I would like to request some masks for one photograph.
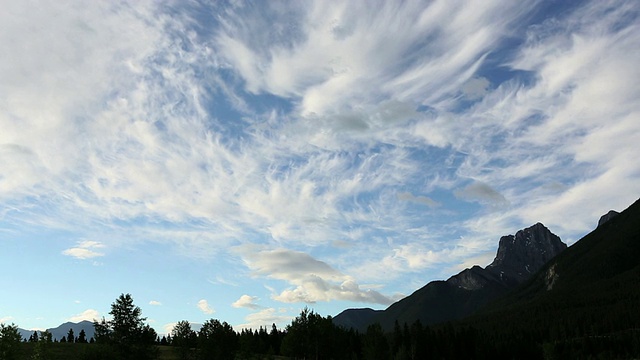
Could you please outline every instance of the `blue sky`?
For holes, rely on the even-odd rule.
[[[335,315],[349,306],[382,309],[432,280],[444,279],[468,266],[489,264],[495,254],[499,237],[541,221],[569,245],[594,228],[600,215],[629,206],[640,195],[640,85],[640,5],[635,1],[317,1],[297,2],[122,1],[6,2],[0,15],[0,257],[0,320],[28,328],[48,328],[64,322],[107,317],[110,305],[120,293],[131,293],[150,323],[163,334],[179,319],[199,323],[211,318],[227,321],[236,328],[287,324],[306,305],[325,315]]]

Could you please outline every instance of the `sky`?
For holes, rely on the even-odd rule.
[[[306,306],[324,316],[359,307],[382,309],[433,280],[444,279],[472,265],[486,266],[494,258],[499,238],[540,221],[570,245],[595,227],[599,217],[611,209],[621,211],[640,197],[640,66],[640,4],[636,1],[374,1],[7,1],[1,0],[0,31],[0,321],[29,329],[45,329],[65,322],[108,318],[109,307],[121,293],[130,293],[149,323],[161,334],[183,319],[198,324],[214,317],[235,327],[285,326]]]

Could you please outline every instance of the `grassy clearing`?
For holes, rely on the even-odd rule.
[[[86,344],[80,343],[76,344],[68,343],[49,343],[45,348],[41,348],[40,352],[43,356],[40,358],[50,360],[81,360],[84,354],[96,346],[95,344]],[[20,360],[32,360],[37,353],[36,343],[21,343],[21,352],[18,358]],[[172,347],[165,346],[157,346],[158,354],[158,360],[179,360]]]
[[[43,349],[46,355],[43,359],[52,360],[81,360],[86,352],[97,345],[93,344],[50,343],[45,349]],[[178,354],[176,353],[175,348],[168,346],[156,346],[158,356],[157,360],[179,360]],[[36,343],[21,343],[21,352],[17,360],[32,360],[37,351],[36,350]],[[268,357],[256,356],[251,359],[272,359],[276,360],[289,359],[285,357],[277,356]]]

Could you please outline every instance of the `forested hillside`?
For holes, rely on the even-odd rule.
[[[546,354],[564,358],[569,354],[581,356],[598,353],[604,358],[619,357],[637,357],[640,353],[640,276],[640,199],[622,213],[603,224],[551,261],[527,283],[516,291],[492,304],[481,313],[468,319],[463,323],[491,335],[497,345],[500,339],[518,333],[519,344],[536,346]]]

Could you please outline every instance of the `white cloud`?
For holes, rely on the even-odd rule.
[[[640,190],[637,178],[640,167],[635,159],[633,142],[640,134],[640,123],[634,121],[640,113],[640,107],[636,100],[640,94],[640,89],[634,79],[640,76],[640,70],[635,65],[640,59],[636,44],[640,41],[636,25],[625,18],[636,9],[632,3],[595,2],[586,3],[563,18],[550,20],[531,28],[527,39],[511,64],[514,69],[529,71],[533,79],[528,85],[512,81],[503,84],[485,97],[483,102],[464,115],[475,119],[468,137],[461,128],[457,136],[470,146],[460,147],[470,154],[471,160],[465,162],[458,173],[488,184],[500,184],[500,194],[487,191],[458,192],[478,201],[500,201],[504,195],[512,205],[503,209],[502,219],[508,219],[513,230],[541,221],[570,243],[593,228],[599,216],[610,208],[622,209],[629,205]],[[475,218],[486,228],[494,214]],[[495,142],[485,142],[492,138],[500,140]]]
[[[170,322],[172,323],[168,323],[164,325],[163,325],[162,329],[164,330],[164,334],[171,334],[171,333],[173,329],[177,324],[177,322]]]
[[[74,315],[67,319],[67,321],[77,323],[83,321],[91,321],[98,320],[100,317],[100,313],[96,310],[92,309],[88,309],[79,314]]]
[[[3,130],[0,142],[21,150],[27,161],[9,160],[17,175],[0,185],[0,197],[11,197],[11,190],[16,195],[32,194],[34,187],[39,186],[51,190],[65,186],[65,176],[77,172],[86,153],[76,146],[83,146],[76,140],[93,136],[90,124],[77,122],[92,113],[99,113],[105,95],[115,86],[127,87],[133,84],[127,78],[129,64],[139,64],[149,53],[157,39],[146,25],[131,12],[117,5],[109,4],[93,4],[96,6],[71,6],[56,4],[44,4],[28,9],[20,4],[8,4],[0,18],[4,28],[0,43],[13,56],[0,66],[0,77],[6,80],[0,86],[0,93],[4,94],[1,107],[5,110],[0,114]],[[141,4],[138,10],[142,14],[148,10]],[[130,31],[139,36],[127,36]],[[28,25],[38,23],[37,29]]]
[[[104,254],[92,251],[88,249],[84,248],[71,248],[61,252],[65,255],[71,256],[80,259],[86,259],[96,257],[103,256]]]
[[[236,326],[237,330],[246,329],[257,329],[262,326],[263,328],[270,329],[271,325],[274,324],[281,329],[295,317],[287,315],[284,311],[273,308],[266,308],[254,313],[250,314],[245,317],[246,323],[240,324]]]
[[[207,300],[203,299],[202,299],[198,301],[197,306],[204,314],[212,314],[216,311],[208,304]]]
[[[233,303],[232,304],[233,307],[238,308],[245,308],[254,309],[263,308],[259,305],[255,303],[258,299],[257,297],[246,295],[242,295],[238,300]]]
[[[241,253],[246,265],[258,275],[286,281],[290,287],[273,295],[281,301],[321,301],[333,299],[384,302],[389,299],[357,282],[395,279],[408,273],[417,278],[436,264],[450,267],[486,252],[503,235],[540,221],[569,239],[592,228],[602,211],[625,208],[640,191],[636,141],[640,137],[639,36],[635,2],[588,1],[534,25],[521,22],[539,2],[516,3],[490,0],[472,4],[454,1],[317,2],[284,7],[268,2],[249,7],[216,5],[220,18],[203,20],[206,10],[191,18],[188,9],[176,17],[156,2],[82,5],[53,2],[27,8],[20,2],[7,3],[0,15],[0,46],[13,56],[0,63],[0,208],[3,229],[61,229],[94,239],[62,251],[81,260],[103,256],[105,249],[137,241],[172,243],[180,254],[208,258],[234,245],[252,243],[317,251],[345,272],[308,255],[288,250]],[[522,41],[503,58],[501,45],[507,37]],[[456,199],[495,206],[474,212]],[[331,253],[331,244],[341,244],[341,253]],[[207,29],[203,33],[188,27],[195,23]]]
[[[14,317],[10,316],[3,316],[5,317],[0,317],[0,323],[5,323],[14,319]]]
[[[455,2],[434,3],[428,6],[418,0],[401,3],[381,2],[375,6],[363,1],[331,3],[324,1],[315,1],[302,16],[298,11],[279,12],[271,8],[239,13],[229,10],[227,24],[218,39],[224,58],[232,64],[246,82],[247,89],[252,92],[264,91],[287,97],[294,95],[301,97],[301,113],[319,115],[369,102],[384,93],[403,99],[420,97],[428,102],[456,92],[460,86],[472,77],[474,68],[500,37],[502,31],[527,11],[528,7],[510,5],[497,1],[462,6]],[[289,38],[266,38],[260,18],[264,15],[268,11],[277,23],[294,23],[295,33],[288,33]]]
[[[149,303],[149,305],[156,306],[160,306],[163,304],[159,301],[155,300],[151,300]]]
[[[276,17],[296,15],[291,19],[301,33],[265,34],[263,8],[247,15],[230,11],[211,41],[227,44],[214,54],[209,44],[194,36],[175,20],[160,24],[153,3],[142,4],[133,14],[128,7],[98,7],[85,13],[55,9],[62,17],[39,19],[47,10],[23,14],[30,24],[46,21],[55,37],[74,40],[44,46],[80,47],[97,56],[95,64],[76,57],[51,65],[50,74],[68,74],[41,84],[36,75],[14,82],[30,88],[21,92],[7,87],[7,93],[31,94],[31,87],[52,95],[59,86],[68,91],[44,110],[36,96],[10,102],[9,112],[40,111],[29,118],[49,120],[30,122],[0,136],[6,136],[7,161],[22,156],[30,159],[6,163],[12,175],[1,184],[14,184],[0,195],[13,197],[38,189],[39,204],[27,215],[15,219],[90,232],[97,226],[105,226],[101,242],[110,244],[132,238],[175,243],[186,255],[207,257],[250,234],[288,244],[322,245],[339,241],[357,243],[366,241],[368,233],[381,230],[400,233],[413,218],[400,211],[401,204],[392,204],[395,187],[404,185],[422,171],[424,164],[413,156],[411,146],[421,144],[407,122],[424,116],[415,111],[425,94],[459,93],[459,85],[444,86],[446,78],[480,59],[492,40],[482,36],[479,47],[467,53],[457,44],[469,34],[487,28],[484,33],[497,33],[522,10],[516,6],[505,9],[497,22],[489,9],[501,5],[492,2],[469,22],[462,21],[471,11],[454,4],[383,4],[376,10],[364,3],[326,5],[321,1],[285,14],[266,4]],[[251,114],[242,120],[249,123],[243,140],[228,140],[212,129],[228,128],[206,112],[202,102],[213,95],[205,92],[202,81],[218,84],[217,67],[237,64],[240,75],[258,73],[259,77],[246,76],[247,88],[256,93],[270,92],[301,104],[292,114]],[[410,62],[406,56],[428,35],[442,32],[451,36],[423,48]],[[181,229],[159,231],[131,220],[143,218],[170,222]],[[102,254],[94,248],[69,248],[67,255],[85,258]],[[447,48],[454,43],[457,63],[435,50]],[[112,29],[124,29],[140,35],[133,38],[119,33],[112,44]],[[390,23],[397,31],[392,40],[379,23]],[[436,70],[431,78],[415,76],[425,71],[424,62]],[[450,14],[460,26],[453,26],[437,14]],[[18,62],[26,68],[34,54],[27,53]],[[436,205],[426,197],[415,196],[415,203]],[[315,38],[336,51],[319,51]],[[182,43],[189,47],[176,56],[174,43]],[[451,84],[467,82],[473,74],[463,74]],[[49,137],[65,147],[47,149]],[[39,74],[41,63],[20,73]],[[54,219],[42,208],[55,208],[57,215]],[[78,25],[77,18],[91,25],[92,31]],[[316,113],[315,117],[299,117],[297,112]],[[82,78],[74,88],[68,78]],[[203,225],[191,227],[187,224],[195,219]],[[40,35],[24,41],[42,42]],[[242,97],[227,88],[225,95]],[[22,208],[30,205],[16,199]],[[50,48],[50,54],[64,51]],[[201,80],[196,74],[209,74]],[[12,124],[5,116],[2,123]]]
[[[93,241],[81,241],[77,243],[76,247],[70,248],[63,251],[62,254],[80,259],[87,259],[104,256],[104,253],[98,252],[94,250],[104,248],[104,245],[99,242]]]
[[[430,249],[420,242],[415,241],[397,245],[378,258],[372,258],[352,267],[351,271],[362,279],[372,281],[395,281],[408,273],[420,274],[426,271],[431,272],[435,269],[450,264],[466,263],[470,258],[474,258],[479,250],[484,249],[484,242],[481,247],[467,241],[460,240],[451,244],[439,244]],[[446,270],[433,274],[445,278],[455,273]],[[497,243],[498,239],[493,239],[489,242]]]
[[[359,302],[382,304],[388,305],[393,302],[390,298],[373,289],[361,289],[352,277],[345,275],[334,269],[326,263],[315,259],[309,255],[301,252],[284,249],[268,250],[260,250],[245,248],[239,250],[248,267],[253,270],[255,274],[286,281],[295,287],[283,290],[280,294],[273,294],[272,298],[278,301],[289,303],[301,302],[312,303],[319,301],[344,300]]]

